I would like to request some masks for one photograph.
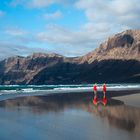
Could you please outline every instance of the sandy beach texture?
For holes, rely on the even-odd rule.
[[[140,109],[140,93],[138,94],[127,95],[125,96],[116,97],[113,99],[117,99],[123,101],[125,104],[126,105],[137,107],[139,107]]]
[[[76,139],[85,140],[97,140],[102,139],[106,140],[110,139],[115,140],[133,140],[140,140],[140,108],[139,103],[140,95],[140,91],[111,91],[107,93],[108,99],[108,105],[104,106],[100,105],[96,106],[93,105],[92,100],[93,94],[84,92],[85,93],[68,93],[48,95],[39,96],[19,97],[13,99],[5,100],[0,102],[0,123],[2,127],[0,127],[0,139],[9,140],[13,140],[17,139],[24,140],[28,140],[32,139],[37,140],[47,140],[45,139],[54,140],[78,140]],[[102,92],[97,95],[101,98],[102,96]]]

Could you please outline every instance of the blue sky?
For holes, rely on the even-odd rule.
[[[48,53],[52,52],[61,54],[67,56],[80,56],[85,54],[99,46],[101,42],[102,42],[110,36],[116,33],[121,32],[127,29],[140,29],[140,5],[139,0],[81,0],[1,0],[0,5],[0,58],[5,58],[11,56],[17,55],[21,55],[25,56],[33,53],[34,52],[44,52]]]

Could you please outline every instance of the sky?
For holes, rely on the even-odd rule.
[[[140,29],[140,4],[139,0],[0,0],[0,59],[16,55],[22,56],[26,56],[31,54],[35,52],[52,53],[57,53],[66,56],[71,57],[80,56],[85,54],[95,49],[110,36],[128,29]]]

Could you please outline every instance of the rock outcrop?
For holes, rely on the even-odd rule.
[[[107,60],[111,59],[118,60],[118,59],[125,60],[132,60],[132,59],[140,61],[140,30],[128,30],[121,33],[117,34],[114,36],[110,37],[96,49],[92,52],[88,53],[87,55],[83,56],[82,62],[88,61],[88,63],[91,63],[96,60],[100,61],[103,60]]]
[[[103,43],[98,48],[84,56],[80,57],[70,58],[66,57],[56,54],[52,54],[36,53],[30,56],[26,57],[22,57],[18,56],[9,58],[4,60],[0,62],[0,84],[78,84],[82,83],[103,82],[140,82],[140,30],[127,30],[127,31],[117,34],[111,37]]]

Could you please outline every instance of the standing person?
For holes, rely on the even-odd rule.
[[[93,98],[94,96],[93,103],[96,104],[97,104],[97,86],[96,82],[93,86],[93,91],[94,93]]]
[[[102,87],[103,93],[104,94],[103,98],[107,97],[106,96],[106,84],[104,83]]]
[[[105,106],[107,104],[106,91],[106,84],[104,83],[102,87],[103,93],[104,94],[103,97],[102,102]]]

